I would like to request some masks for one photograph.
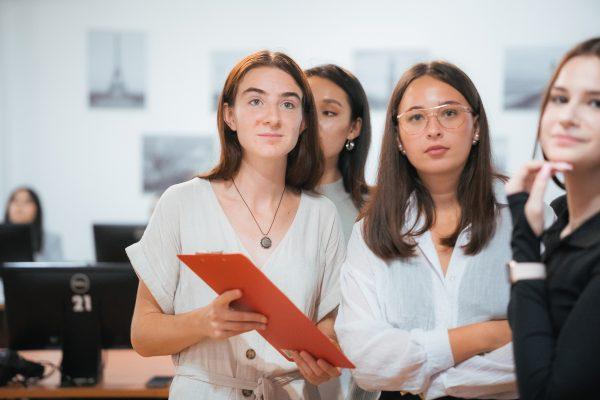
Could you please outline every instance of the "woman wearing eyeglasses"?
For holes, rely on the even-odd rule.
[[[383,391],[381,399],[442,398],[488,398],[509,399],[517,397],[511,346],[511,332],[506,320],[509,286],[505,264],[510,257],[511,223],[500,178],[492,168],[488,122],[481,99],[471,80],[456,66],[444,62],[418,63],[404,74],[394,89],[388,108],[376,188],[362,213],[362,219],[355,224],[342,270],[342,303],[335,327],[342,349],[356,365],[353,375],[358,385],[367,390]]]

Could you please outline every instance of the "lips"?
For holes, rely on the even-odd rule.
[[[258,134],[258,136],[263,137],[272,138],[276,138],[281,137],[284,135],[273,133],[260,133],[262,134]]]
[[[442,154],[448,150],[449,148],[444,146],[438,145],[434,145],[436,146],[431,146],[426,149],[425,152],[426,153],[435,155],[436,154]]]
[[[573,144],[585,142],[581,139],[571,135],[565,134],[555,134],[551,136],[553,137],[552,138],[560,143],[569,144]]]

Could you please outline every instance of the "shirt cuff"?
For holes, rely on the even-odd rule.
[[[135,271],[139,278],[143,281],[162,310],[166,314],[174,314],[174,310],[173,299],[162,286],[159,278],[152,268],[151,264],[146,256],[141,241],[129,246],[125,250]]]
[[[317,319],[317,323],[321,321],[325,317],[339,306],[341,297],[341,293],[338,285],[336,289],[330,289],[328,293],[318,305]]]
[[[423,393],[426,400],[427,399],[435,399],[443,397],[447,395],[446,390],[446,379],[447,373],[444,371],[435,376],[431,384],[427,390]]]
[[[422,345],[427,356],[427,364],[431,374],[435,374],[439,372],[444,371],[455,365],[449,340],[448,332],[445,328],[441,330],[437,330],[422,332],[419,336],[417,341]]]

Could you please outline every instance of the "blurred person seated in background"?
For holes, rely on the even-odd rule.
[[[44,230],[43,223],[43,212],[41,203],[39,197],[35,191],[27,187],[19,187],[12,192],[7,202],[4,220],[4,224],[31,224],[33,228],[33,242],[35,258],[36,261],[61,261],[63,257],[62,245],[60,236],[54,233]]]

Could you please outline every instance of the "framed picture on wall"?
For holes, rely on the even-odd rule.
[[[88,37],[88,55],[89,105],[93,108],[143,108],[145,104],[146,57],[145,40],[145,35],[141,33],[123,32],[90,31]]]
[[[554,46],[556,47],[519,47],[507,48],[505,51],[504,70],[504,110],[536,110],[540,107],[541,97],[550,78],[566,48],[564,47]]]
[[[372,110],[385,110],[390,96],[393,89],[401,75],[409,68],[416,63],[430,60],[430,54],[428,50],[422,49],[397,49],[395,50],[360,50],[354,53],[354,73],[363,85],[369,101],[369,105]]]
[[[215,135],[189,134],[148,133],[143,136],[142,152],[143,168],[143,191],[147,193],[161,193],[171,185],[186,181],[201,173],[206,172],[212,168],[216,160],[216,139]]]

